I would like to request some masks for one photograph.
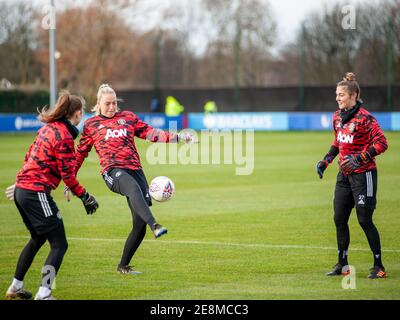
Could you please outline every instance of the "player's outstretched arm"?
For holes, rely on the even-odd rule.
[[[188,131],[181,131],[178,135],[178,142],[182,141],[185,143],[199,143],[199,141],[196,133],[194,132],[195,133]]]

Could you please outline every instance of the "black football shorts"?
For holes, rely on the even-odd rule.
[[[55,202],[49,193],[33,191],[16,187],[15,189],[14,200],[17,207],[26,226],[31,233],[39,235],[49,232],[63,224],[62,218]]]
[[[340,171],[337,176],[337,180],[335,190],[334,201],[340,203],[348,204],[353,207],[363,207],[371,209],[375,209],[377,201],[376,199],[377,187],[377,170],[372,170],[365,172],[356,174],[344,175]]]

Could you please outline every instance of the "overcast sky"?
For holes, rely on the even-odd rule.
[[[293,40],[297,30],[305,17],[311,12],[318,11],[322,11],[324,7],[328,8],[333,4],[338,2],[344,5],[351,4],[356,4],[362,1],[364,3],[368,2],[371,3],[378,2],[378,0],[342,0],[338,1],[318,0],[268,0],[272,7],[275,13],[278,26],[278,44],[282,45],[282,44]]]
[[[277,35],[276,50],[283,45],[294,40],[299,27],[304,18],[311,12],[323,10],[324,7],[328,7],[337,2],[343,3],[343,5],[354,4],[360,2],[378,2],[379,0],[300,0],[260,0],[263,1],[269,2],[273,10],[275,19],[277,23]],[[201,0],[138,0],[142,5],[145,13],[147,8],[151,8],[147,12],[151,11],[152,15],[144,14],[143,20],[135,18],[140,23],[136,26],[140,26],[145,29],[151,28],[160,21],[160,17],[158,14],[164,9],[169,7],[174,2],[179,2],[183,4],[194,1],[203,1]],[[87,3],[87,1],[79,0],[63,0],[56,4],[60,9],[61,3],[68,3],[82,4]],[[50,0],[31,0],[38,6],[50,3]],[[8,0],[0,0],[1,1],[10,1]]]
[[[344,5],[351,4],[355,4],[362,1],[365,2],[375,2],[379,0],[310,0],[260,0],[263,1],[269,2],[273,10],[275,19],[277,23],[277,40],[276,44],[278,48],[287,43],[294,41],[297,31],[301,23],[310,12],[318,11],[322,11],[324,7],[330,8],[329,7],[338,2]],[[144,27],[147,24],[151,25],[151,21],[159,21],[159,17],[157,17],[157,11],[161,12],[162,9],[167,8],[174,2],[178,2],[184,4],[190,1],[203,1],[201,0],[139,0],[145,7],[148,6],[152,8],[153,16],[147,18],[139,23]],[[160,11],[156,9],[160,7]]]
[[[278,43],[282,45],[287,42],[294,40],[295,35],[298,28],[303,19],[305,18],[308,13],[318,10],[322,10],[323,6],[326,1],[322,0],[302,0],[298,1],[294,0],[269,0],[269,4],[270,3],[275,13],[275,17],[277,22],[278,33]]]
[[[262,0],[270,3],[270,4],[273,9],[278,26],[278,32],[285,35],[285,36],[293,34],[300,23],[309,12],[316,10],[321,10],[326,0]],[[176,2],[184,3],[194,0],[139,0],[145,5],[151,6],[152,10],[157,7],[161,9],[167,8],[171,3]],[[332,0],[329,2],[337,2]]]

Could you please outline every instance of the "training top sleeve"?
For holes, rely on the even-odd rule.
[[[373,157],[382,153],[386,151],[388,147],[387,140],[380,126],[375,118],[371,115],[372,116],[369,116],[366,122],[366,129],[367,127],[369,137],[370,145],[367,150],[370,154]]]
[[[66,138],[59,141],[55,146],[55,152],[57,164],[58,169],[65,184],[76,196],[80,197],[87,191],[81,186],[76,178],[76,175],[74,169],[76,164],[75,155],[74,142],[72,138]]]
[[[27,161],[28,161],[33,147],[34,147],[35,143],[35,142],[31,144],[29,148],[29,149],[25,155],[24,160],[24,165],[25,165]]]
[[[177,142],[178,138],[178,136],[176,133],[172,133],[158,129],[154,128],[140,119],[140,118],[136,117],[136,122],[135,120],[134,128],[135,136],[139,137],[139,138],[148,140],[152,142],[163,142],[167,143],[172,142]]]
[[[82,165],[82,162],[83,164],[85,158],[87,157],[93,146],[94,142],[90,134],[89,129],[86,125],[85,125],[82,132],[79,144],[78,144],[76,152],[76,162],[75,173],[77,173]]]

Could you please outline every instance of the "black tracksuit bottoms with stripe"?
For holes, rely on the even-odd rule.
[[[377,169],[365,172],[356,174],[345,175],[340,172],[338,173],[334,196],[334,221],[336,226],[337,236],[337,242],[339,251],[347,251],[350,243],[350,238],[348,222],[352,210],[355,206],[359,224],[365,232],[367,238],[371,249],[374,254],[380,254],[381,250],[380,239],[378,231],[375,226],[372,219],[373,213],[376,207],[377,177]]]
[[[103,174],[103,178],[105,181],[108,188],[115,193],[117,193],[126,197],[132,216],[133,227],[125,243],[119,266],[124,266],[128,265],[143,240],[146,233],[146,225],[149,225],[151,229],[156,222],[156,221],[149,207],[152,205],[151,197],[148,192],[148,184],[143,170],[132,170],[114,167],[116,168],[110,168]]]
[[[14,201],[26,226],[30,233],[31,237],[21,253],[16,267],[15,278],[22,281],[30,267],[36,254],[46,241],[48,241],[51,249],[44,265],[45,266],[42,277],[42,285],[51,288],[55,275],[58,271],[68,247],[65,231],[61,215],[54,201],[49,192],[40,192],[28,190],[16,187],[14,195]],[[49,270],[54,270],[55,274],[49,276]]]

